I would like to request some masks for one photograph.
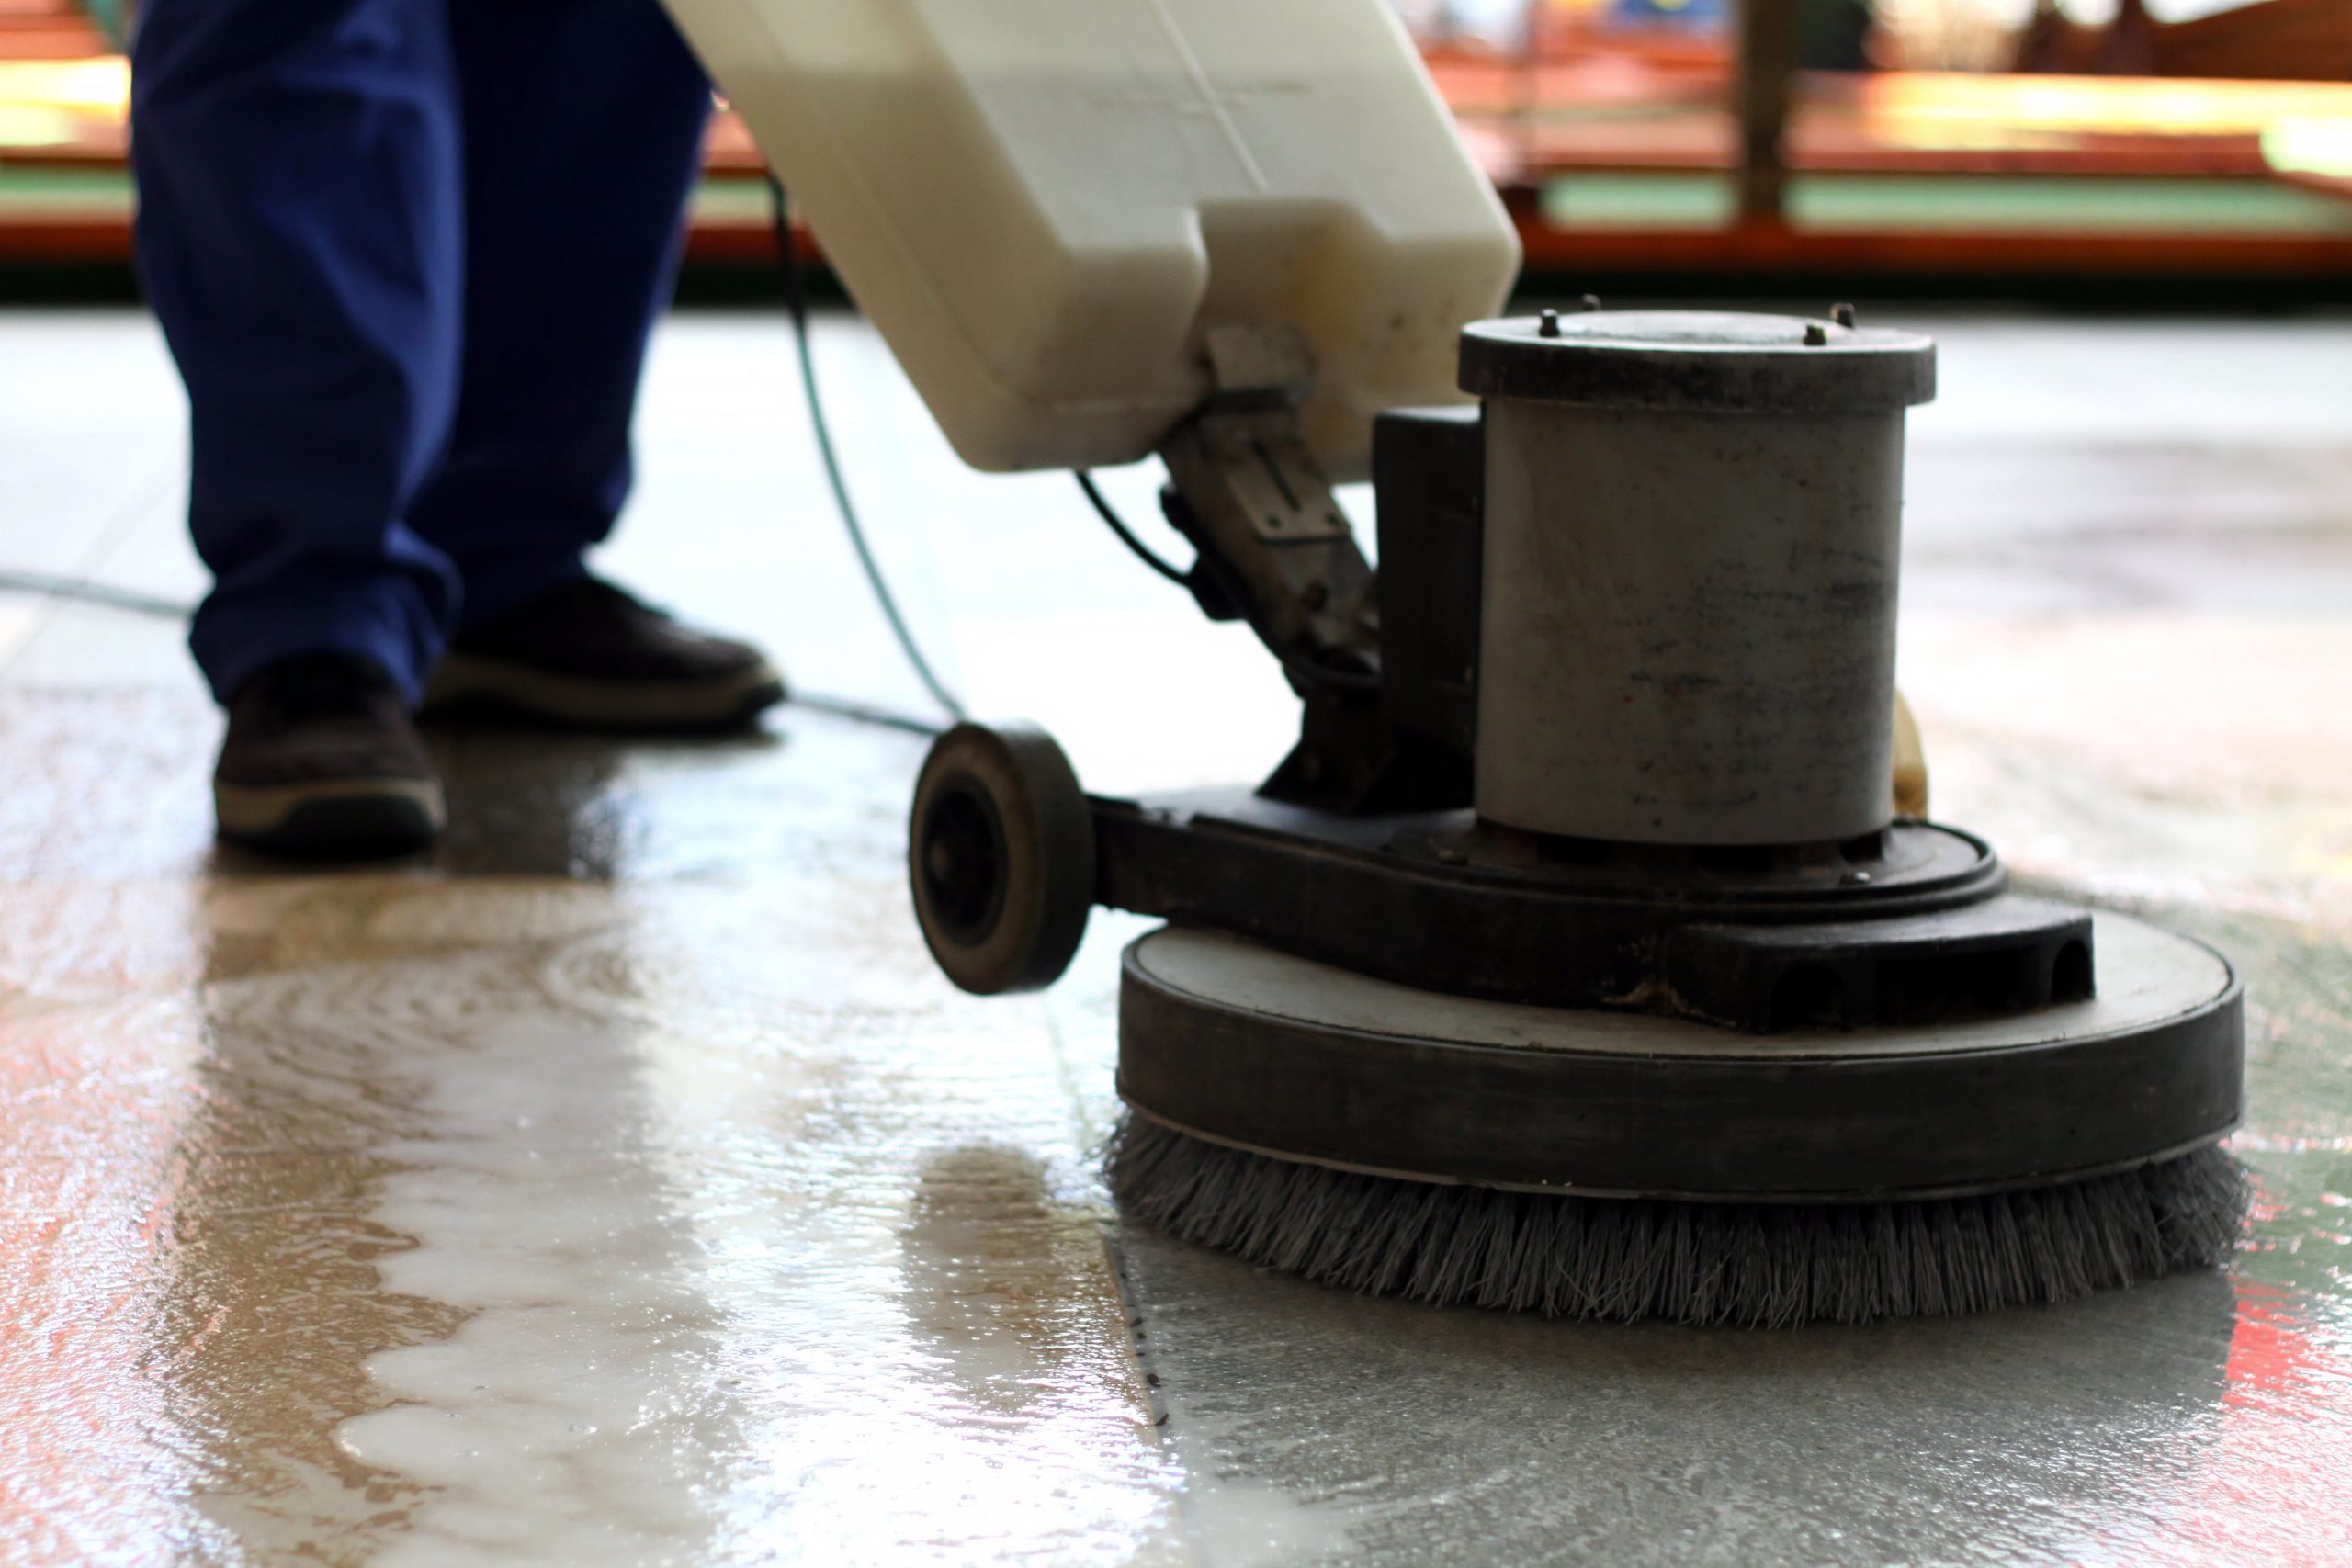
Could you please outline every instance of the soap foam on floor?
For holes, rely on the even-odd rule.
[[[342,1441],[357,1459],[433,1486],[385,1562],[515,1561],[908,1562],[1012,1556],[1148,1563],[1295,1560],[1304,1541],[1338,1539],[1272,1489],[1190,1481],[1168,1431],[1154,1426],[1102,1239],[1102,1210],[1050,1031],[1035,1007],[978,1004],[865,965],[905,962],[893,887],[775,894],[637,897],[611,930],[552,943],[537,964],[452,961],[409,994],[401,1024],[430,1134],[399,1143],[376,1219],[418,1244],[381,1264],[386,1289],[452,1303],[470,1315],[446,1341],[377,1355],[370,1368],[393,1406],[345,1423]]]

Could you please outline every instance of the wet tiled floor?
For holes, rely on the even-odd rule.
[[[1905,682],[1927,726],[1939,813],[1991,834],[2032,882],[2178,922],[2238,959],[2251,996],[2252,1114],[2235,1144],[2262,1186],[2253,1239],[2230,1273],[1966,1322],[1773,1334],[1570,1326],[1340,1296],[1119,1226],[1092,1177],[1091,1150],[1110,1122],[1114,961],[1136,923],[1100,917],[1072,976],[1041,998],[976,1002],[933,975],[906,917],[897,859],[918,737],[793,708],[760,737],[701,748],[444,732],[455,828],[432,860],[361,873],[299,873],[211,849],[204,783],[217,728],[169,626],[0,595],[0,1560],[813,1562],[2328,1562],[2352,1553],[2352,326],[2340,320],[2152,323],[1923,318],[1945,343],[1943,400],[1915,425]],[[974,705],[1046,720],[1091,782],[1114,789],[1247,778],[1280,750],[1289,713],[1261,656],[1125,559],[1064,479],[987,479],[957,468],[870,337],[830,320],[820,340],[851,472],[914,622]],[[810,691],[919,713],[822,502],[774,318],[684,317],[661,337],[645,412],[642,498],[609,561],[654,594],[766,639]],[[152,329],[128,314],[0,317],[0,562],[184,596],[199,581],[174,524],[182,412]],[[1149,479],[1111,476],[1123,504],[1148,517]]]

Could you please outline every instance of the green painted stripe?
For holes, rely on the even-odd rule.
[[[1800,228],[1926,231],[2159,232],[2217,235],[2352,237],[2352,202],[2283,184],[2251,179],[2099,179],[2060,177],[1804,175],[1791,182],[1791,216]],[[1554,226],[1572,231],[1625,229],[1703,231],[1725,227],[1734,214],[1730,180],[1709,174],[1594,174],[1558,177],[1544,192],[1544,215]],[[119,216],[130,211],[133,189],[125,171],[35,166],[0,162],[0,218]],[[695,197],[694,215],[704,220],[757,222],[767,217],[768,192],[758,178],[729,176],[705,180]]]
[[[22,164],[0,160],[0,217],[120,215],[130,211],[133,204],[133,186],[126,171],[110,168],[89,169]],[[731,175],[705,181],[695,197],[694,212],[698,219],[735,221],[765,220],[769,198],[763,181]]]
[[[8,217],[62,216],[70,217],[127,215],[133,203],[129,174],[119,169],[94,169],[32,167],[0,162],[0,221]]]
[[[1798,175],[1791,181],[1790,214],[1799,228],[1925,231],[2149,232],[2267,236],[2352,236],[2352,204],[2315,192],[2262,179],[2098,178],[2026,176]],[[1543,212],[1553,226],[1573,231],[1635,228],[1699,231],[1724,227],[1733,217],[1734,198],[1729,176],[1706,174],[1596,174],[1558,176],[1544,191]]]
[[[771,198],[763,178],[729,175],[705,179],[696,192],[693,205],[694,217],[700,220],[736,222],[765,222],[770,219]]]

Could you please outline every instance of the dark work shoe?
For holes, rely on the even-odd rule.
[[[426,688],[427,711],[488,708],[549,724],[608,731],[651,733],[720,730],[739,728],[785,697],[783,678],[758,650],[746,644],[695,631],[609,583],[583,576],[458,635]]]
[[[410,852],[431,843],[446,821],[442,789],[401,693],[386,672],[370,661],[339,653],[301,655],[267,665],[246,681],[229,704],[228,727],[214,781],[217,819],[221,839],[275,853],[325,857],[373,857]]]

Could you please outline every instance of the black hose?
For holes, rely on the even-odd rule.
[[[1148,547],[1129,528],[1102,494],[1091,472],[1083,469],[1072,470],[1076,480],[1098,514],[1120,541],[1140,560],[1158,574],[1179,586],[1191,589],[1189,576]]]

